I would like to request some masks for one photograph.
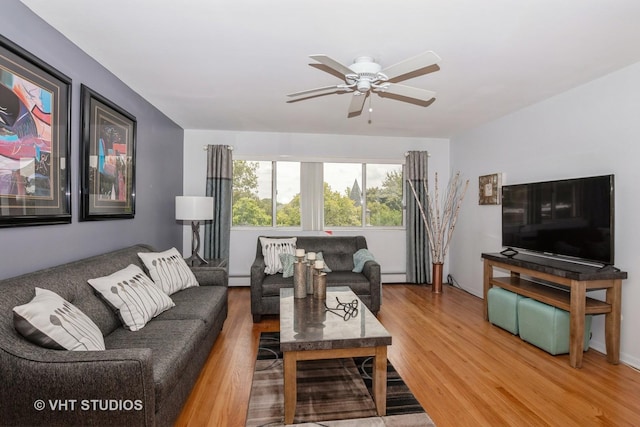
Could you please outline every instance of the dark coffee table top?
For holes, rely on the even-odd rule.
[[[326,303],[310,295],[302,299],[295,299],[292,288],[285,288],[280,290],[280,347],[282,351],[319,350],[364,347],[372,347],[391,344],[392,338],[390,334],[378,320],[348,287],[329,287],[327,291]],[[347,315],[351,307],[338,304],[357,303],[357,311],[353,311],[351,316]]]

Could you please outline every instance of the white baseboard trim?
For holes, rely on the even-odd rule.
[[[385,274],[381,274],[381,279],[383,284],[388,283],[406,283],[406,273],[397,273]],[[233,276],[229,278],[229,286],[232,287],[250,286],[250,276]]]

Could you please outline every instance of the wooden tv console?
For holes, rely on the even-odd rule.
[[[605,324],[606,356],[608,363],[619,364],[621,311],[621,281],[627,278],[627,274],[612,267],[601,268],[553,259],[524,254],[509,256],[498,253],[483,253],[484,271],[483,279],[484,317],[488,320],[487,292],[491,287],[496,286],[570,312],[570,341],[569,348],[570,365],[575,368],[581,368],[582,362],[585,319],[586,314],[605,314]],[[586,291],[606,289],[606,302],[588,297]],[[494,277],[494,267],[511,272],[509,277]]]

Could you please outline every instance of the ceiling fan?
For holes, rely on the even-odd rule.
[[[323,95],[352,92],[353,96],[348,111],[348,117],[354,117],[361,114],[366,100],[372,93],[423,106],[429,105],[434,100],[435,92],[396,83],[425,73],[439,70],[437,63],[442,59],[432,51],[428,51],[390,66],[383,69],[371,56],[358,56],[351,65],[346,66],[324,54],[310,55],[310,57],[320,63],[311,65],[344,79],[344,83],[301,91],[286,95],[292,99],[286,102],[295,102]]]

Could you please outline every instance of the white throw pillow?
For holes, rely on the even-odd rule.
[[[167,295],[171,295],[177,291],[191,287],[199,286],[196,277],[176,248],[172,248],[166,251],[157,253],[149,252],[141,252],[137,254],[143,262],[148,271],[151,278],[156,285],[162,289]]]
[[[265,271],[266,274],[270,275],[283,272],[283,267],[280,258],[280,254],[290,254],[295,255],[297,237],[289,238],[275,238],[259,237],[262,248],[262,251],[266,266]]]
[[[75,306],[53,292],[45,289],[35,288],[35,297],[28,303],[13,308],[15,329],[28,340],[43,347],[62,350],[86,351],[105,350],[105,345],[101,331],[94,322]]]
[[[143,328],[149,320],[175,305],[169,296],[164,293],[138,266],[132,264],[125,268],[108,276],[88,280],[89,284],[109,303],[119,316],[125,328],[135,331]]]

